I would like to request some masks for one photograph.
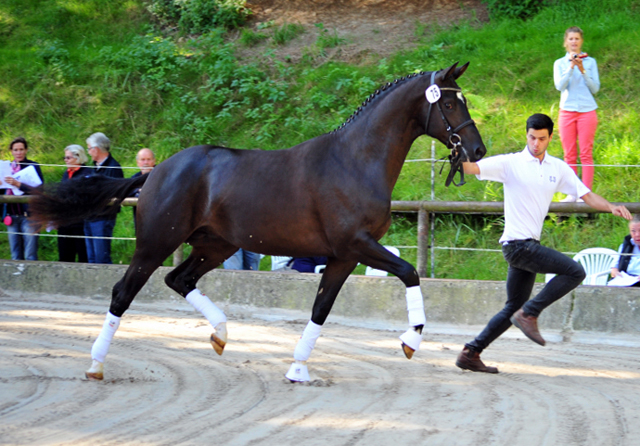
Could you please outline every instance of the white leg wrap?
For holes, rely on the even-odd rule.
[[[307,365],[297,361],[291,364],[289,371],[285,375],[286,378],[293,382],[306,382],[310,381]]]
[[[197,288],[187,294],[186,299],[197,311],[201,312],[214,328],[220,323],[227,321],[225,314],[206,296],[201,293]]]
[[[93,360],[103,363],[108,352],[113,337],[119,326],[121,318],[115,316],[108,311],[102,329],[98,337],[94,343],[91,350],[91,356]]]
[[[422,339],[422,334],[417,332],[412,329],[409,329],[404,333],[400,336],[400,340],[409,347],[415,351],[419,350],[420,343]]]
[[[317,340],[320,335],[321,326],[310,321],[309,322],[303,332],[303,333],[294,351],[294,359],[297,361],[307,361],[310,356],[311,352],[314,348]]]
[[[420,325],[426,325],[426,318],[424,310],[424,305],[423,298],[420,286],[419,286],[407,287],[406,290],[406,297],[408,314],[409,324],[414,327]]]

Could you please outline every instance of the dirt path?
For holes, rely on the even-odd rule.
[[[326,58],[356,63],[366,60],[377,60],[399,51],[407,51],[414,47],[423,36],[456,23],[465,22],[479,23],[489,21],[486,5],[479,0],[251,0],[247,2],[253,14],[247,26],[257,29],[268,24],[279,26],[285,23],[302,25],[306,32],[284,45],[275,47],[268,42],[246,51],[243,56],[248,59],[258,57],[267,50],[287,61],[297,61],[317,39],[320,31],[315,24],[321,24],[328,32],[335,33],[343,40],[338,47],[326,49]]]
[[[498,376],[462,372],[454,366],[455,355],[469,336],[428,334],[421,350],[410,362],[401,355],[396,332],[327,323],[310,362],[311,383],[291,384],[283,376],[290,363],[294,346],[306,322],[306,315],[241,308],[230,308],[230,342],[222,358],[215,355],[207,341],[209,327],[186,303],[134,304],[122,323],[107,359],[105,382],[89,382],[80,377],[89,364],[89,349],[104,319],[107,302],[55,296],[0,296],[0,444],[109,444],[326,445],[566,445],[640,445],[640,355],[637,348],[623,346],[552,343],[543,349],[514,335],[498,341],[484,355],[487,362],[502,369]]]

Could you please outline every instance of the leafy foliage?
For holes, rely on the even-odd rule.
[[[244,24],[250,12],[245,6],[245,0],[149,0],[147,9],[162,24],[166,26],[176,26],[184,33],[199,33],[208,32],[218,27],[223,27],[231,29],[238,28]]]
[[[483,3],[487,4],[491,17],[497,19],[526,19],[535,16],[543,7],[547,1],[543,0],[483,0]]]

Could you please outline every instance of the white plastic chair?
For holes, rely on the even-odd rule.
[[[586,273],[586,277],[582,284],[585,285],[606,285],[607,283],[611,268],[615,265],[618,255],[617,251],[607,248],[587,248],[577,253],[573,259],[582,265]],[[556,275],[552,274],[546,274],[544,282],[548,282]]]
[[[381,270],[372,268],[368,266],[367,266],[365,271],[365,275],[370,276],[381,276],[383,277],[388,275],[389,274],[385,271]],[[384,246],[386,249],[395,255],[399,257],[400,257],[400,252],[398,248],[391,246]]]
[[[271,256],[271,269],[272,271],[285,267],[287,264],[292,258],[293,257],[287,256]]]
[[[618,257],[618,253],[614,250],[606,248],[589,248],[579,252],[573,259],[580,263],[584,268],[587,275],[583,283],[585,285],[606,285],[611,269],[614,265]]]

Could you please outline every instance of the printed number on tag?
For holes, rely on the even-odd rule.
[[[426,89],[425,94],[426,98],[430,103],[434,103],[436,102],[440,99],[441,95],[441,91],[438,85],[432,84],[434,85],[432,85]]]

